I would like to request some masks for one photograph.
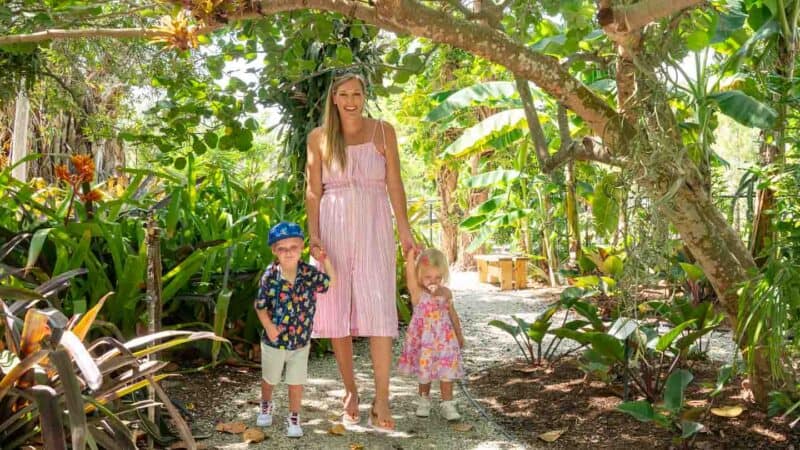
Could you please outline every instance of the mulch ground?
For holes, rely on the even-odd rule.
[[[468,380],[470,392],[494,417],[496,421],[519,439],[535,448],[648,449],[690,448],[711,449],[800,449],[800,426],[790,429],[788,420],[769,417],[747,401],[739,379],[729,384],[721,395],[714,399],[714,407],[738,405],[746,408],[737,418],[726,418],[707,413],[697,421],[704,424],[707,430],[700,433],[691,442],[680,442],[674,438],[679,435],[649,423],[640,422],[629,415],[615,410],[622,401],[622,386],[595,381],[585,381],[576,359],[565,359],[553,368],[535,367],[520,361],[499,365],[471,375]],[[694,408],[707,406],[707,395],[716,379],[717,369],[712,363],[698,363],[691,370],[695,378],[687,389],[687,403]],[[547,443],[539,438],[540,433],[564,431],[553,443]]]

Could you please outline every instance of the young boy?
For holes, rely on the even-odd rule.
[[[303,386],[306,382],[310,335],[315,311],[317,294],[325,292],[333,281],[334,275],[333,267],[322,249],[315,246],[313,257],[323,263],[325,273],[300,260],[304,244],[303,232],[298,224],[289,222],[280,222],[270,229],[268,242],[276,259],[264,272],[255,304],[257,315],[264,328],[261,343],[262,378],[261,389],[262,394],[261,409],[256,421],[258,426],[268,426],[272,424],[273,403],[272,394],[274,386],[279,383],[284,366],[286,367],[285,381],[289,386],[289,406],[290,414],[287,418],[287,437],[299,437],[303,435],[299,416]]]

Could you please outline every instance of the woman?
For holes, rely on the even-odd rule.
[[[392,430],[395,426],[389,406],[389,383],[392,355],[392,340],[398,333],[396,303],[395,241],[391,217],[393,209],[404,254],[416,247],[407,218],[406,197],[401,177],[396,135],[392,125],[363,116],[366,83],[360,75],[350,73],[334,79],[328,90],[322,126],[314,129],[308,137],[306,205],[312,257],[324,247],[339,276],[335,286],[319,298],[312,337],[330,338],[346,392],[344,399],[344,422],[359,422],[359,397],[354,375],[352,336],[369,336],[376,392],[370,413],[370,423],[377,428]]]

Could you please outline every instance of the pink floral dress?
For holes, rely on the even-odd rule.
[[[423,292],[419,303],[415,306],[411,320],[407,329],[403,350],[398,361],[398,370],[402,375],[415,376],[421,384],[426,384],[434,380],[454,380],[463,377],[464,373],[459,344],[453,326],[449,317],[447,300],[442,297],[433,297],[429,292]]]

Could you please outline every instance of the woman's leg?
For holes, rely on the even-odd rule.
[[[377,425],[382,426],[393,426],[394,422],[391,417],[391,413],[389,405],[389,381],[391,368],[392,354],[392,337],[386,336],[372,336],[370,339],[370,348],[374,374],[375,390],[374,410],[379,422]]]
[[[340,338],[331,338],[332,346],[340,373],[345,389],[344,406],[347,413],[353,418],[358,417],[358,391],[355,381],[353,357],[353,351],[352,336]]]

